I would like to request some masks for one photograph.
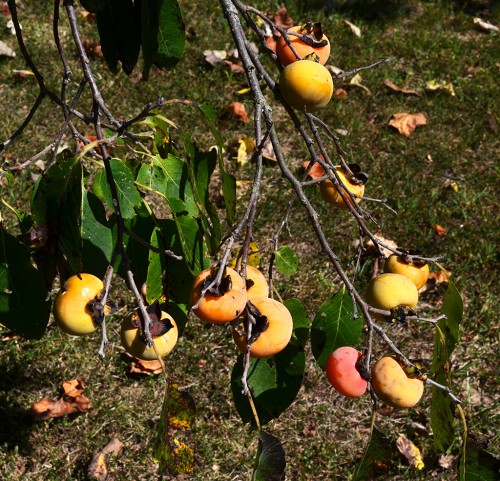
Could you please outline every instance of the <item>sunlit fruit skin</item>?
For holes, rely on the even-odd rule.
[[[320,182],[320,191],[324,200],[331,204],[346,210],[347,206],[339,191],[332,181],[328,179]],[[338,175],[346,187],[348,191],[358,196],[363,196],[365,188],[364,184],[355,184],[350,182],[342,170],[340,166],[336,166],[335,168]],[[352,205],[353,202],[345,188],[340,188],[346,196],[348,203]],[[355,197],[355,200],[358,204],[361,200],[361,198]]]
[[[141,338],[139,329],[132,324],[132,316],[128,316],[122,321],[121,330],[121,339],[122,345],[128,353],[137,358],[144,360],[155,360],[158,358],[153,346],[149,347]],[[161,314],[161,319],[167,319],[172,323],[173,327],[169,329],[166,333],[160,336],[153,337],[153,342],[157,349],[160,357],[162,358],[168,355],[176,345],[178,338],[178,330],[177,325],[173,318],[163,310]]]
[[[325,45],[320,47],[314,47],[310,46],[298,37],[291,35],[289,37],[290,42],[303,60],[304,58],[312,53],[316,53],[319,58],[319,62],[324,66],[328,60],[330,53],[330,43],[326,35],[322,35],[322,40],[329,42]],[[276,53],[280,62],[284,67],[294,62],[299,60],[295,55],[287,44],[283,36],[278,39],[276,46]],[[287,30],[287,32],[296,32],[300,34],[302,33],[302,26],[294,26]]]
[[[247,281],[253,281],[253,285],[247,289],[248,300],[251,300],[257,297],[269,297],[269,285],[266,278],[262,272],[257,268],[252,266],[246,265],[246,277]]]
[[[296,108],[310,112],[318,110],[326,106],[329,102],[333,93],[333,81],[330,73],[322,64],[309,60],[301,60],[293,63],[286,66],[281,73],[279,80],[279,86],[282,97],[287,103]]]
[[[278,353],[284,349],[290,341],[293,330],[293,320],[291,315],[287,308],[281,303],[271,298],[253,298],[252,302],[262,315],[266,316],[269,323],[268,327],[260,335],[250,346],[250,356],[253,358],[262,358],[274,355]],[[246,336],[239,334],[233,326],[233,339],[240,350],[245,354],[247,345]]]
[[[418,291],[414,283],[407,277],[401,274],[388,273],[384,273],[372,279],[368,286],[366,294],[366,302],[375,308],[389,311],[399,306],[405,306],[411,308],[415,308],[418,302]]]
[[[98,296],[104,287],[102,281],[94,275],[86,273],[72,276],[66,280],[62,290],[59,293],[56,298],[53,311],[55,320],[58,326],[65,332],[71,335],[82,336],[91,333],[97,328],[97,324],[93,320],[92,313],[86,305]]]
[[[351,347],[346,346],[338,348],[331,353],[327,359],[325,367],[327,377],[331,385],[341,394],[347,397],[354,398],[362,396],[366,391],[368,383],[356,368],[356,364],[363,354]]]
[[[226,272],[231,278],[232,287],[222,296],[216,296],[206,293],[199,303],[197,308],[193,309],[194,314],[203,321],[207,322],[220,324],[232,321],[236,318],[243,312],[248,298],[246,289],[246,285],[242,277],[232,268],[226,267]],[[191,292],[190,302],[192,307],[196,305],[201,296],[202,285],[204,280],[212,273],[216,276],[216,269],[206,269],[195,278]]]
[[[390,406],[397,408],[410,408],[416,405],[422,397],[424,389],[424,382],[416,378],[409,378],[396,360],[391,357],[383,357],[372,366],[371,373],[371,385],[377,397]]]
[[[392,254],[385,262],[384,267],[384,272],[401,274],[409,278],[414,283],[419,291],[426,283],[429,277],[429,266],[427,263],[420,267],[411,262],[409,263],[404,262],[401,257],[396,254]]]

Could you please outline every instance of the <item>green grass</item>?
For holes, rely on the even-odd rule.
[[[475,15],[499,25],[500,9],[496,2],[410,1],[402,2],[340,1],[336,10],[322,10],[323,2],[288,2],[289,11],[295,20],[314,18],[322,21],[332,40],[331,64],[347,70],[390,56],[393,62],[361,74],[370,93],[344,83],[349,98],[334,101],[320,116],[335,129],[347,129],[348,135],[340,139],[345,150],[371,176],[365,192],[372,197],[387,197],[397,216],[375,204],[371,209],[385,236],[430,255],[445,255],[444,265],[463,294],[466,309],[459,345],[454,355],[455,389],[463,400],[470,431],[499,455],[498,422],[498,273],[498,83],[498,36],[479,31],[471,21]],[[123,454],[110,462],[110,480],[154,480],[156,467],[149,448],[160,412],[164,387],[160,378],[131,376],[118,343],[119,315],[111,320],[111,345],[103,362],[97,357],[98,335],[83,339],[69,339],[51,325],[42,341],[11,340],[0,343],[0,468],[4,480],[84,480],[92,454],[116,436],[126,445]],[[204,326],[193,319],[168,361],[169,375],[189,391],[197,404],[197,421],[187,439],[195,453],[195,472],[189,480],[248,480],[256,450],[255,434],[242,425],[232,403],[229,381],[236,351],[225,329]],[[133,85],[123,73],[113,77],[98,60],[92,63],[107,100],[120,118],[127,118],[158,95],[211,103],[217,111],[219,128],[229,148],[241,137],[253,134],[251,125],[235,124],[225,111],[232,100],[243,101],[251,113],[251,97],[236,94],[245,84],[245,77],[229,73],[225,66],[208,67],[203,60],[204,49],[233,49],[232,39],[216,1],[182,2],[189,34],[185,58],[172,72],[153,72],[151,82]],[[306,378],[296,403],[268,428],[283,441],[287,454],[287,479],[301,481],[317,479],[349,480],[368,440],[370,400],[350,401],[335,395],[309,353]],[[301,274],[276,279],[282,298],[300,297],[313,316],[322,301],[339,287],[339,280],[322,255],[304,212],[297,207],[281,242],[294,248],[301,258]],[[431,450],[432,439],[411,434],[415,422],[429,426],[430,395],[416,408],[407,412],[382,411],[376,424],[394,440],[402,432],[424,450],[425,474],[416,473],[397,453],[384,480],[454,479],[452,472],[441,469]],[[14,131],[37,95],[35,80],[14,78],[11,70],[26,68],[19,52],[15,60],[0,59],[1,140]],[[48,84],[58,91],[61,67],[49,42],[51,9],[41,3],[27,5],[19,13],[30,51],[41,67]],[[61,381],[82,376],[93,407],[87,413],[35,424],[26,412],[30,405],[44,396],[59,398]],[[263,195],[255,229],[257,241],[265,250],[281,218],[276,216],[291,193],[274,166],[265,168]],[[0,155],[0,162],[26,159],[42,148],[58,131],[61,121],[55,109],[47,100],[20,141]],[[348,216],[324,206],[315,188],[309,191],[329,239],[345,265],[355,253],[356,226]],[[432,330],[424,325],[390,331],[404,352],[428,361],[431,356]],[[303,145],[284,118],[281,107],[272,102],[288,163],[297,171],[307,157]],[[27,203],[36,167],[16,175],[14,187],[0,186],[1,197],[19,208]],[[393,112],[424,112],[429,122],[407,139],[387,126]],[[195,112],[175,107],[163,110],[206,147],[212,143]],[[424,90],[429,80],[445,80],[453,84],[457,96]],[[384,78],[422,93],[421,98],[392,92],[383,85]],[[435,315],[443,292],[430,289],[420,298]],[[370,276],[373,259],[364,257],[358,285],[363,286]],[[362,38],[355,38],[343,23],[346,18],[362,28]],[[231,169],[242,179],[251,179],[251,168],[240,169],[228,158]],[[0,211],[9,230],[14,224],[13,215],[1,205]],[[117,296],[125,313],[128,296],[116,288]],[[277,9],[281,2],[256,2],[257,7]],[[435,235],[435,223],[447,228],[446,236]],[[87,37],[97,38],[91,26],[84,27]],[[15,48],[14,38],[1,38]]]

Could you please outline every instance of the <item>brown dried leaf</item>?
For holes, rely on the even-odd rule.
[[[227,52],[224,50],[206,50],[203,52],[205,59],[205,61],[211,65],[214,66],[223,61],[227,58]]]
[[[111,454],[115,456],[119,456],[122,452],[124,447],[123,443],[118,439],[116,438],[112,438],[108,443],[102,450],[103,453],[107,455]]]
[[[455,466],[457,461],[457,456],[456,456],[452,454],[447,454],[449,455],[441,455],[439,458],[438,462],[440,466],[444,469],[449,469]]]
[[[63,389],[65,395],[69,397],[74,398],[77,396],[82,394],[84,389],[84,384],[82,378],[78,378],[68,381],[64,381],[62,385]]]
[[[102,51],[101,45],[96,43],[96,42],[86,39],[82,41],[82,43],[85,50],[87,54],[90,58],[99,59],[103,59],[104,57]]]
[[[106,462],[106,455],[101,451],[97,451],[94,455],[88,469],[88,474],[89,478],[101,481],[105,481],[108,475],[108,470]]]
[[[10,16],[10,12],[9,10],[8,3],[5,1],[1,2],[0,3],[0,12],[5,16]]]
[[[394,91],[409,95],[414,95],[420,97],[422,97],[420,93],[414,90],[410,90],[402,88],[398,86],[390,80],[386,79],[385,81],[384,79],[384,85],[385,85],[390,89]]]
[[[389,125],[397,129],[399,133],[408,137],[410,136],[417,126],[426,125],[427,121],[425,115],[422,113],[413,114],[405,113],[395,113],[390,121]]]
[[[435,231],[438,236],[443,236],[446,234],[447,230],[446,228],[438,224],[436,224],[435,227]]]
[[[244,104],[240,102],[233,101],[230,105],[229,109],[231,113],[239,118],[242,122],[247,123],[249,121],[247,112]]]
[[[419,470],[423,469],[425,466],[423,462],[421,453],[419,449],[407,438],[402,434],[398,438],[396,442],[397,447],[399,451],[407,460],[409,464]]]
[[[279,26],[285,29],[287,29],[293,26],[294,22],[292,18],[288,13],[287,9],[284,6],[279,9],[276,12],[274,16],[274,22]]]
[[[397,243],[390,239],[386,238],[380,233],[374,233],[374,237],[384,244],[393,248],[393,249],[397,249],[398,247]],[[365,242],[365,249],[376,251],[376,247],[371,239]],[[390,256],[393,252],[389,249],[388,249],[380,245],[380,249],[386,258]]]
[[[245,73],[245,72],[244,68],[240,65],[235,63],[228,60],[224,60],[225,64],[229,66],[232,72],[239,74],[241,73]]]
[[[440,270],[436,272],[431,272],[429,276],[429,280],[433,280],[436,284],[448,282],[449,276],[451,276],[451,272],[446,272],[442,270]]]
[[[276,52],[276,47],[277,43],[276,39],[272,36],[267,36],[266,38],[266,42],[270,49],[274,52]]]
[[[359,38],[360,36],[361,38],[361,32],[360,28],[355,25],[349,21],[348,20],[344,20],[344,24],[348,26],[353,34]]]
[[[49,419],[49,418],[60,417],[77,412],[86,412],[92,405],[88,399],[84,396],[78,395],[72,401],[67,401],[62,398],[57,400],[47,397],[42,398],[40,401],[34,403],[30,408],[29,412],[33,417],[35,421],[43,421]]]
[[[336,98],[340,99],[344,99],[348,97],[348,93],[346,90],[341,88],[336,88],[338,89],[335,89],[333,94]]]
[[[312,166],[312,167],[308,175],[314,180],[321,177],[325,175],[325,171],[323,167],[317,162]],[[303,164],[304,168],[307,169],[310,163],[310,161],[304,161]]]
[[[160,374],[162,371],[161,361],[157,360],[152,360],[148,361],[135,358],[131,363],[130,368],[131,373],[148,375],[155,374]]]
[[[478,17],[475,17],[473,20],[474,24],[478,26],[482,30],[490,32],[490,31],[495,32],[500,32],[500,28],[486,21],[485,21]]]

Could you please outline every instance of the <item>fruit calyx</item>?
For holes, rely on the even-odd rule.
[[[368,175],[361,171],[360,165],[355,163],[351,163],[347,165],[351,173],[343,169],[341,169],[350,183],[354,185],[365,185],[368,180]]]
[[[399,355],[391,356],[401,367],[408,378],[413,379],[418,379],[425,382],[427,375],[422,372],[420,364],[410,360],[409,363]]]
[[[398,260],[404,264],[411,265],[415,267],[420,268],[424,267],[427,263],[427,261],[422,259],[414,259],[414,256],[418,256],[422,254],[420,251],[412,250],[405,250],[401,249],[401,254],[398,255]]]
[[[247,330],[247,320],[252,323],[252,330],[250,338],[246,340],[249,346],[258,339],[262,333],[268,329],[269,323],[267,316],[263,315],[251,301],[247,301],[246,309],[247,315],[236,320],[234,327],[238,334],[247,338],[248,335]]]
[[[301,26],[296,36],[309,46],[316,48],[326,46],[329,42],[323,38],[323,32],[322,27],[320,22],[308,22]]]
[[[408,319],[409,316],[416,316],[417,314],[415,310],[411,308],[404,306],[398,306],[391,310],[391,314],[390,321],[395,322],[401,324],[407,324],[409,320]]]
[[[224,271],[220,283],[214,285],[207,290],[206,290],[209,285],[213,282],[216,277],[217,268],[213,268],[210,273],[203,281],[201,287],[201,291],[209,294],[215,297],[222,297],[226,293],[232,288],[232,282],[231,275],[227,274],[226,267],[224,267]]]
[[[371,379],[371,373],[368,367],[368,370],[367,367],[365,363],[365,359],[363,355],[361,355],[356,362],[355,365],[356,370],[357,370],[363,379],[369,382]]]
[[[154,337],[162,336],[174,327],[170,319],[166,318],[162,319],[162,312],[158,301],[155,301],[154,303],[146,307],[146,312],[147,312],[151,322],[149,328],[151,336]],[[135,327],[139,329],[139,337],[144,344],[148,345],[148,340],[144,334],[145,326],[145,319],[140,309],[136,309],[131,316],[131,324]]]

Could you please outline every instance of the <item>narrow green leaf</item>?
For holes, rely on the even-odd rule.
[[[361,333],[364,320],[361,316],[356,319],[353,318],[353,301],[344,285],[342,288],[334,295],[326,300],[321,306],[313,321],[311,329],[311,342],[312,352],[316,360],[322,369],[324,369],[326,361],[330,353],[338,347],[347,346],[355,346],[358,342]]]
[[[259,444],[256,459],[256,467],[253,474],[252,481],[280,481],[285,479],[286,458],[285,451],[282,444],[278,438],[268,432],[261,430],[259,433]]]
[[[39,271],[33,267],[28,250],[16,239],[0,227],[0,323],[22,336],[31,339],[40,339],[44,334],[49,318],[51,306],[51,301],[45,285],[44,280]]]
[[[261,425],[264,425],[276,418],[293,403],[301,387],[305,368],[305,353],[296,340],[292,340],[284,350],[272,357],[261,359],[252,359],[247,379],[255,404]],[[239,355],[232,371],[231,380],[231,387],[236,408],[243,422],[255,425],[254,417],[247,397],[242,394],[241,378],[243,373],[243,355]]]
[[[434,348],[431,370],[435,381],[451,388],[451,364],[450,357],[459,338],[459,329],[463,314],[463,303],[460,295],[453,283],[449,281],[447,290],[444,297],[442,311],[447,317],[439,321],[435,331]],[[436,450],[440,452],[447,452],[452,445],[455,437],[454,427],[455,405],[449,396],[440,389],[432,387],[431,416],[431,426],[434,433],[434,445]]]
[[[150,305],[155,301],[160,300],[163,294],[163,277],[165,269],[165,255],[158,252],[149,251],[149,258],[146,285],[147,283],[147,300]],[[163,242],[159,229],[155,228],[151,236],[150,243],[153,247],[160,249],[164,249]]]
[[[278,250],[274,251],[276,265],[281,272],[286,275],[291,275],[297,270],[299,263],[298,257],[295,253],[290,247],[286,246],[281,246]]]
[[[148,80],[149,72],[153,64],[158,67],[163,69],[167,69],[176,65],[181,58],[184,51],[185,43],[185,26],[182,17],[180,8],[176,0],[143,0],[141,10],[142,44],[144,64],[143,69],[143,79]]]
[[[134,208],[139,206],[141,202],[141,197],[134,183],[134,176],[128,167],[119,159],[111,159],[110,164],[114,180],[117,188],[118,200],[122,215],[124,219],[131,219],[135,214]],[[111,210],[113,210],[113,202],[110,188],[105,175],[103,173],[99,178],[100,185],[96,192],[97,196],[102,195]]]
[[[352,480],[353,481],[369,481],[375,479],[382,479],[389,471],[391,463],[391,459],[393,459],[396,448],[393,444],[384,434],[374,427],[371,434],[370,440],[360,464]]]

